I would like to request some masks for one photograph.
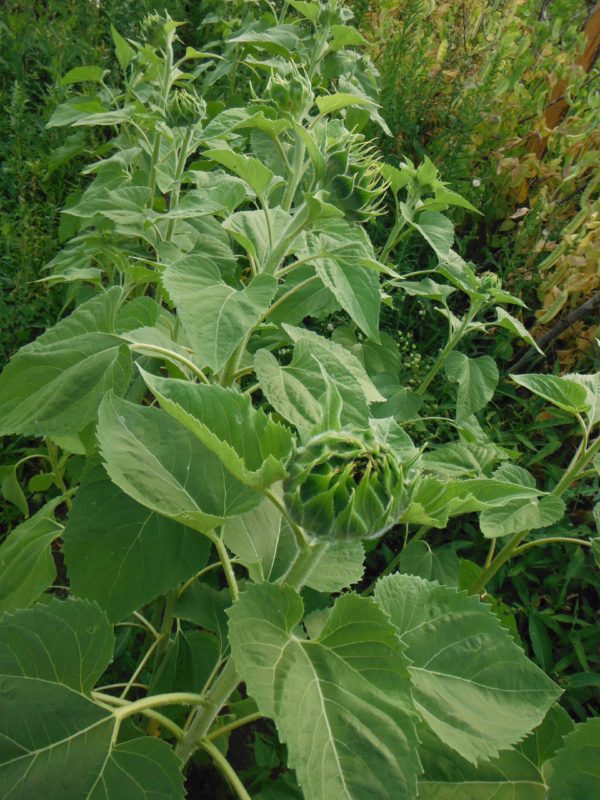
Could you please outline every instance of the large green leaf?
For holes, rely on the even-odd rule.
[[[292,438],[290,430],[273,420],[261,410],[253,407],[251,399],[232,389],[226,389],[216,385],[202,385],[180,380],[159,378],[143,371],[145,381],[164,409],[174,418],[199,438],[201,442],[217,456],[229,472],[245,484],[259,488],[265,488],[286,476],[285,463],[292,448]]]
[[[88,471],[79,488],[63,534],[64,544],[63,551],[66,561],[71,589],[76,596],[95,601],[104,609],[109,619],[116,622],[188,579],[205,566],[209,551],[208,540],[185,527],[135,502],[108,478],[99,464]]]
[[[510,375],[511,379],[520,385],[570,414],[576,415],[589,409],[588,394],[585,386],[573,380],[552,375],[525,374],[523,375]]]
[[[137,502],[156,512],[202,532],[209,532],[227,519],[252,508],[260,501],[260,495],[242,484],[226,471],[218,458],[193,435],[166,412],[152,407],[144,407],[107,395],[100,408],[98,428],[98,440],[107,471],[112,481]]]
[[[541,722],[550,706],[562,692],[533,662],[529,661],[488,606],[477,597],[412,576],[396,574],[378,581],[374,596],[396,627],[410,659],[415,701],[424,721],[442,741],[472,763],[495,757],[499,751],[512,746]]]
[[[406,662],[393,628],[371,600],[348,594],[337,599],[317,639],[306,639],[298,626],[304,613],[301,597],[291,588],[264,583],[250,587],[230,610],[230,638],[236,667],[262,712],[275,719],[281,740],[287,744],[290,766],[295,768],[306,800],[385,798],[397,800],[414,797],[420,764],[416,751],[417,738]]]
[[[62,525],[56,522],[53,512],[61,500],[55,498],[44,505],[37,513],[13,530],[0,546],[0,612],[9,611],[30,606],[49,587],[57,574],[50,546],[53,541],[61,535]]]
[[[466,419],[483,408],[492,398],[498,381],[499,375],[497,367],[493,359],[489,356],[483,356],[476,358],[471,358],[457,351],[453,351],[447,358],[445,366],[446,375],[450,381],[458,383],[458,388],[456,404],[456,414],[457,420]]]
[[[4,700],[0,722],[0,785],[7,800],[42,797],[48,800],[102,800],[122,798],[129,800],[177,800],[183,797],[183,781],[177,757],[166,743],[145,736],[116,745],[118,729],[116,718],[109,711],[93,702],[89,695],[91,687],[111,661],[114,641],[112,628],[98,607],[85,601],[53,601],[49,604],[3,617],[0,626],[0,691]]]
[[[421,742],[419,750],[424,769],[424,775],[419,779],[418,790],[418,800],[546,800],[546,789],[542,776],[534,764],[521,753],[513,750],[503,751],[495,758],[476,767],[462,758],[427,731],[419,731]]]
[[[277,289],[277,281],[271,276],[261,275],[253,279],[245,288],[235,289],[224,282],[216,265],[210,260],[204,261],[200,254],[192,254],[170,265],[162,275],[165,287],[174,301],[199,363],[205,364],[214,370],[220,370],[272,301]]]
[[[106,390],[113,389],[118,395],[126,390],[131,376],[131,357],[128,349],[114,332],[115,319],[121,297],[121,289],[115,287],[83,304],[75,312],[16,353],[0,377],[0,434],[23,433],[39,435],[60,435],[80,431],[95,418],[100,401]]]
[[[549,763],[551,770],[548,781],[549,787],[548,800],[589,800],[600,796],[600,718],[591,718],[576,726],[574,731],[565,737],[563,746]]]
[[[341,420],[343,424],[366,425],[369,416],[368,403],[384,401],[357,358],[342,346],[315,333],[285,325],[285,329],[294,341],[294,351],[291,363],[283,368],[268,351],[260,350],[255,357],[255,370],[263,392],[274,409],[301,430],[309,429],[321,420],[323,412],[322,399],[329,388],[323,371],[337,390],[342,400]]]

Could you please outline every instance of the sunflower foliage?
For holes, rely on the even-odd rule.
[[[155,13],[145,23],[141,42],[112,33],[123,82],[115,87],[97,66],[76,67],[62,80],[76,89],[47,122],[50,127],[100,126],[107,136],[99,158],[87,167],[88,186],[63,213],[72,238],[47,267],[49,281],[67,284],[72,311],[13,357],[0,378],[0,434],[42,437],[48,450],[50,501],[11,532],[0,548],[0,678],[4,703],[0,724],[0,780],[5,797],[184,798],[186,777],[215,767],[236,796],[249,798],[229,741],[266,717],[287,755],[276,778],[284,795],[316,800],[432,797],[577,797],[571,765],[581,758],[580,744],[599,749],[598,726],[573,724],[557,703],[562,690],[529,659],[483,596],[488,582],[522,543],[563,517],[562,493],[598,460],[599,376],[515,376],[517,384],[547,401],[582,429],[581,445],[559,485],[543,489],[484,429],[480,413],[493,395],[499,374],[490,356],[469,357],[457,348],[488,326],[527,338],[527,331],[503,307],[516,302],[493,276],[480,276],[454,252],[444,209],[458,202],[429,164],[385,169],[370,145],[368,126],[384,126],[377,103],[377,76],[347,9],[334,2],[229,3],[197,49],[179,47],[179,22]],[[378,329],[385,280],[436,304],[449,323],[448,343],[416,392],[401,386],[396,343]],[[433,276],[410,282],[387,252],[376,253],[364,224],[382,210],[386,191],[396,203],[399,221],[419,231],[439,258]],[[455,551],[432,551],[422,538],[464,514],[476,515],[482,538],[505,545],[481,567],[471,563],[467,582]],[[444,374],[457,406],[447,442],[410,437],[431,423],[423,403]],[[364,577],[365,555],[401,525],[407,544],[385,574]],[[346,318],[348,335],[328,336],[328,319]]]

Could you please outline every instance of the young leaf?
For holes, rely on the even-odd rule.
[[[277,282],[272,276],[260,275],[255,278],[244,288],[234,289],[223,281],[218,269],[211,261],[204,261],[199,254],[186,257],[170,265],[163,274],[163,282],[169,294],[177,305],[179,314],[195,352],[197,361],[216,371],[220,370],[272,301],[277,289]]]
[[[446,375],[450,381],[458,383],[456,410],[457,420],[466,419],[484,407],[492,399],[499,377],[498,369],[493,359],[489,356],[483,356],[473,359],[457,351],[453,351],[448,356],[445,366]]]
[[[228,518],[248,510],[258,504],[261,495],[242,484],[225,471],[219,459],[192,434],[163,411],[155,408],[138,406],[108,394],[100,407],[98,429],[98,440],[107,471],[113,482],[137,502],[156,512],[204,533],[210,532]]]
[[[362,800],[367,797],[395,800],[414,797],[420,764],[416,751],[417,742],[406,662],[392,626],[370,600],[347,594],[337,600],[317,639],[304,639],[297,628],[303,616],[303,601],[293,589],[268,584],[250,586],[229,612],[232,651],[236,667],[262,712],[274,718],[282,741],[288,745],[289,765],[295,768],[306,800],[330,800],[334,797]]]
[[[111,26],[111,34],[115,48],[115,54],[122,69],[125,70],[134,57],[136,52],[118,32],[112,24]]]
[[[600,423],[600,372],[593,374],[566,374],[565,378],[581,385],[586,390],[588,409],[585,415],[587,417],[590,430]]]
[[[318,97],[315,101],[321,115],[330,114],[350,106],[375,107],[376,105],[373,101],[364,95],[345,93],[336,93],[331,95]]]
[[[80,431],[95,418],[100,401],[107,390],[112,389],[117,395],[125,392],[131,376],[131,357],[128,349],[114,331],[116,313],[121,299],[121,288],[113,287],[80,306],[76,311],[17,352],[0,377],[0,434],[23,433],[46,436],[60,435]]]
[[[511,334],[524,340],[527,344],[536,349],[543,355],[543,351],[539,347],[534,339],[521,322],[503,309],[499,307],[496,308],[497,315],[497,319],[495,324],[510,331]]]
[[[67,565],[71,589],[75,595],[98,603],[111,621],[117,622],[194,575],[207,563],[209,549],[208,541],[187,528],[137,503],[110,481],[101,465],[93,466],[85,475],[76,496],[63,533],[64,544],[63,551]]]
[[[274,176],[270,169],[263,164],[257,159],[240,154],[228,149],[219,150],[214,149],[205,151],[204,155],[208,158],[220,164],[233,172],[245,181],[258,196],[263,196],[266,190]]]
[[[562,692],[533,662],[529,661],[488,606],[477,597],[412,576],[396,574],[379,580],[374,597],[397,628],[411,663],[409,668],[413,682],[415,702],[424,721],[443,742],[473,764],[497,756],[499,751],[515,744],[541,722],[550,706]]]
[[[77,83],[84,82],[102,83],[104,75],[106,71],[102,68],[97,66],[80,66],[72,69],[63,76],[60,81],[60,86],[66,86]]]
[[[54,518],[54,510],[62,498],[53,498],[30,518],[12,531],[0,546],[0,613],[30,606],[55,580],[56,570],[50,547],[51,543],[61,535],[62,527]]]
[[[368,403],[384,400],[372,383],[358,359],[342,346],[307,330],[283,326],[295,343],[293,358],[289,365],[281,367],[273,356],[265,350],[259,350],[255,357],[255,370],[263,392],[274,409],[301,430],[307,430],[319,423],[322,417],[321,399],[328,389],[322,373],[323,368],[335,386],[343,402],[341,417],[342,424],[366,425],[368,417]]]
[[[591,718],[576,726],[574,731],[564,738],[564,745],[549,763],[551,769],[548,781],[548,800],[589,800],[600,795],[600,718]]]
[[[572,380],[552,375],[524,374],[526,375],[510,375],[511,379],[516,383],[565,411],[573,415],[587,411],[589,407],[586,387]]]
[[[265,488],[286,476],[285,463],[292,448],[292,439],[290,430],[274,421],[262,411],[253,407],[250,398],[242,395],[232,389],[226,389],[216,385],[201,385],[179,380],[159,378],[141,370],[145,382],[167,412],[191,432],[218,457],[227,470],[243,483],[256,488]]]
[[[561,499],[552,495],[539,498],[509,500],[504,504],[495,508],[483,511],[480,516],[480,528],[486,538],[495,538],[509,535],[518,531],[524,531],[547,527],[561,520],[565,512],[565,504]]]

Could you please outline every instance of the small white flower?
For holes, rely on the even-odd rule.
[[[477,188],[481,186],[481,182],[480,179],[476,178],[475,177],[472,181],[472,185]]]

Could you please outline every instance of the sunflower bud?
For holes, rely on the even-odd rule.
[[[167,122],[172,127],[184,127],[193,126],[199,124],[204,115],[205,105],[203,101],[195,95],[184,89],[176,89],[170,97],[167,112]]]
[[[380,204],[387,187],[381,179],[380,163],[374,155],[372,146],[357,134],[346,132],[328,144],[326,151],[326,170],[323,186],[331,195],[331,202],[344,211],[348,218],[363,222],[380,213]]]
[[[360,431],[329,431],[317,435],[297,451],[289,469],[289,476],[284,483],[284,501],[290,515],[308,534],[318,538],[346,539],[350,540],[377,538],[395,523],[401,512],[401,502],[403,498],[403,469],[387,446],[378,442],[370,430]]]

